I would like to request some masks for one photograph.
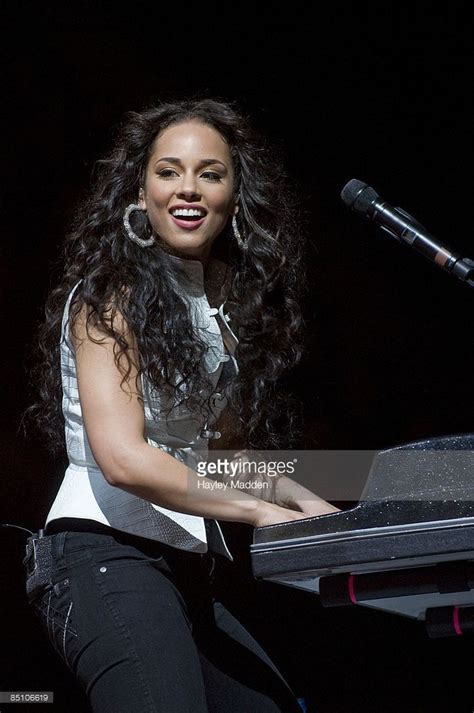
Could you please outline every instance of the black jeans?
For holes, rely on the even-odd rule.
[[[84,690],[92,710],[97,713],[243,713],[249,711],[256,713],[302,713],[298,702],[271,660],[247,631],[213,595],[211,570],[214,562],[214,556],[186,552],[144,539],[112,531],[111,535],[85,532],[65,532],[28,540],[27,571],[27,588],[29,599],[50,641]]]

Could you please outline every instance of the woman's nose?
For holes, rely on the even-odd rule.
[[[196,177],[193,175],[187,174],[183,176],[181,184],[177,195],[188,200],[196,198],[199,194],[198,188],[196,182]]]

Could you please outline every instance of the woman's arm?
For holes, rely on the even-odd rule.
[[[86,311],[84,307],[76,319],[71,333],[76,351],[78,388],[85,428],[93,455],[105,478],[112,485],[155,504],[177,511],[209,518],[247,523],[256,527],[303,518],[305,514],[262,501],[249,494],[230,489],[210,489],[213,481],[200,476],[166,452],[147,443],[144,436],[144,414],[139,382],[137,378],[138,351],[134,337],[123,320],[118,328],[130,346],[131,371],[122,385],[122,376],[114,361],[114,341],[90,326],[88,335],[86,328]]]

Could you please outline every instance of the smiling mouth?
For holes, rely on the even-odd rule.
[[[204,222],[207,215],[193,216],[185,216],[179,215],[175,216],[170,212],[171,219],[176,226],[182,230],[187,231],[193,231],[199,229]]]
[[[191,223],[196,222],[202,221],[206,216],[206,211],[199,209],[175,209],[170,211],[170,215],[177,221],[182,221]]]

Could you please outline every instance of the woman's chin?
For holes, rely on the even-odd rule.
[[[164,250],[173,254],[198,258],[206,257],[209,253],[214,241],[196,235],[185,235],[177,239],[175,236],[172,240],[161,237],[161,244]]]

